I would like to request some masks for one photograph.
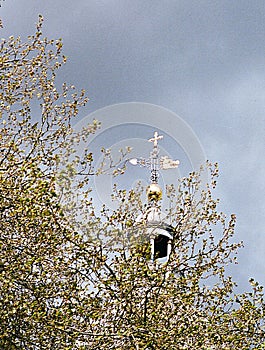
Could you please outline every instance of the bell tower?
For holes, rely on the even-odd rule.
[[[128,161],[133,165],[138,165],[148,167],[150,170],[150,183],[146,189],[148,204],[148,206],[145,212],[137,218],[137,224],[143,224],[146,228],[146,234],[150,241],[151,249],[151,260],[162,264],[168,260],[171,250],[171,245],[173,237],[173,228],[171,227],[165,214],[161,213],[160,202],[162,199],[162,190],[158,184],[160,170],[175,168],[180,164],[178,160],[173,160],[166,156],[159,158],[158,141],[162,139],[163,135],[158,135],[158,132],[156,131],[153,138],[149,139],[149,142],[153,142],[153,148],[148,159],[138,158],[133,158]]]

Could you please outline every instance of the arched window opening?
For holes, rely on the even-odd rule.
[[[168,256],[168,247],[169,237],[159,234],[154,240],[154,257],[157,258],[163,258]]]

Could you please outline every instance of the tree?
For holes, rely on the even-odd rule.
[[[0,117],[1,121],[0,203],[1,226],[0,251],[0,321],[1,325],[0,344],[1,349],[241,349],[265,349],[263,288],[251,279],[252,291],[236,296],[234,292],[235,283],[226,274],[226,265],[234,261],[236,251],[241,244],[231,243],[235,225],[235,215],[228,218],[218,211],[218,201],[212,197],[218,170],[216,165],[206,165],[212,180],[205,190],[200,185],[200,173],[192,173],[186,178],[181,179],[177,187],[169,186],[167,194],[170,204],[167,214],[171,219],[173,234],[172,250],[168,261],[162,265],[150,260],[149,238],[146,234],[146,221],[136,224],[136,218],[148,208],[141,199],[142,187],[126,191],[115,189],[113,195],[120,205],[116,211],[109,211],[103,206],[100,215],[96,214],[89,185],[90,177],[100,173],[111,164],[109,152],[103,149],[106,161],[100,169],[93,169],[93,155],[86,149],[82,156],[75,154],[75,145],[96,131],[99,124],[96,120],[76,134],[71,127],[72,120],[87,101],[84,90],[77,94],[75,87],[64,84],[59,91],[56,81],[56,71],[67,61],[62,52],[62,40],[49,40],[41,35],[43,18],[39,17],[36,33],[23,43],[20,38],[11,37],[1,43]]]

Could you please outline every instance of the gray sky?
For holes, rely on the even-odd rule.
[[[5,37],[12,34],[25,36],[32,33],[39,13],[45,17],[45,35],[55,38],[62,37],[68,62],[61,74],[60,79],[86,89],[90,97],[90,102],[85,110],[81,113],[80,118],[103,107],[117,103],[136,101],[160,105],[176,113],[189,124],[200,140],[208,159],[219,162],[221,173],[217,192],[223,203],[222,208],[227,212],[237,212],[238,222],[236,238],[245,242],[245,247],[239,255],[239,266],[232,272],[242,288],[250,276],[265,284],[264,264],[265,236],[264,228],[265,206],[263,198],[265,193],[264,178],[264,138],[265,120],[264,116],[265,98],[265,2],[261,0],[222,1],[218,0],[185,1],[129,0],[72,0],[6,0],[0,9],[4,25],[1,36]]]

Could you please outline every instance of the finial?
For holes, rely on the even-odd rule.
[[[158,141],[162,139],[164,135],[159,135],[157,131],[154,132],[154,137],[148,140],[149,142],[153,142],[153,149],[150,153],[150,157],[148,159],[138,158],[134,158],[127,160],[133,165],[138,165],[142,166],[149,167],[151,171],[151,177],[150,175],[151,184],[148,186],[147,191],[148,201],[156,202],[162,199],[162,191],[158,184],[159,170],[164,170],[178,167],[179,163],[179,160],[171,160],[168,156],[164,156],[159,159],[158,157],[159,153],[158,145]]]

